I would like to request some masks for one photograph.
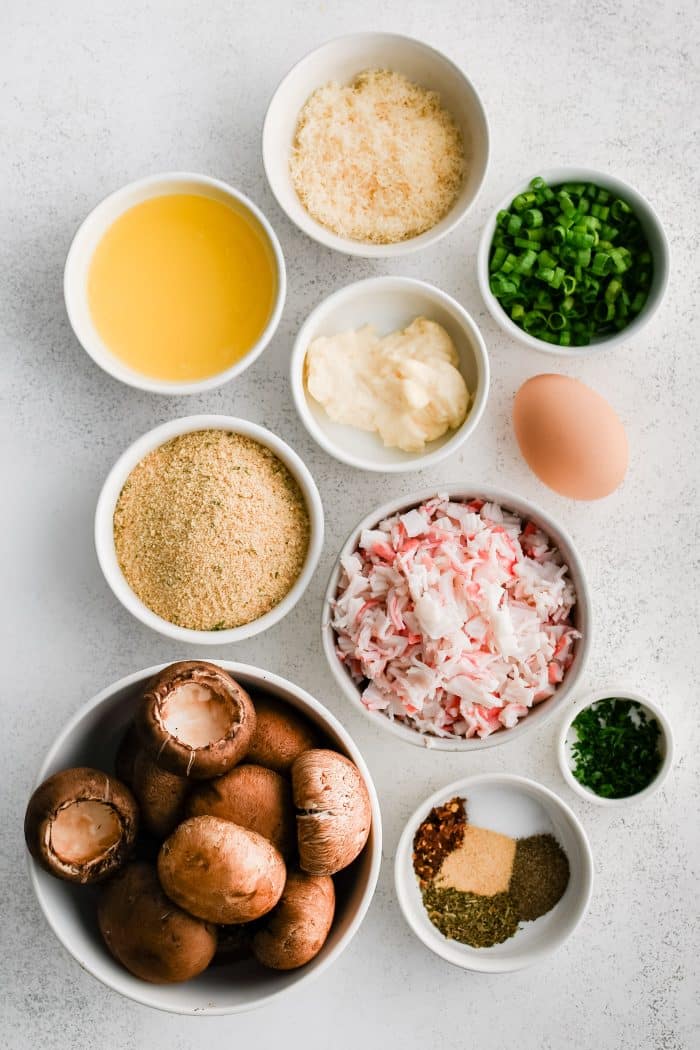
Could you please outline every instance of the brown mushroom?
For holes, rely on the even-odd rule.
[[[64,880],[79,883],[91,883],[103,879],[117,871],[127,860],[133,847],[138,828],[138,809],[134,797],[125,785],[101,771],[86,767],[76,767],[52,775],[33,793],[26,810],[24,827],[26,843],[31,854],[48,872]]]
[[[143,828],[158,839],[163,839],[171,833],[183,817],[185,800],[191,783],[186,778],[163,769],[155,763],[150,755],[142,750],[137,753],[133,768],[132,791],[138,802]]]
[[[134,774],[134,765],[136,756],[141,748],[139,736],[134,721],[129,724],[118,745],[114,761],[114,770],[116,777],[130,788],[132,787]]]
[[[139,978],[154,983],[174,983],[188,980],[200,974],[211,962],[217,947],[217,937],[215,927],[183,911],[164,895],[153,864],[133,861],[103,887],[98,906],[98,922],[101,933],[110,952],[126,969]]]
[[[328,876],[317,876],[299,872],[290,872],[280,902],[265,921],[263,926],[253,937],[252,946],[255,957],[262,965],[279,970],[289,970],[305,965],[318,954],[326,940],[333,921],[335,906],[335,894],[333,880]]]
[[[280,773],[288,772],[296,758],[305,751],[318,746],[320,742],[319,733],[313,725],[290,705],[268,696],[256,696],[254,700],[256,715],[256,725],[246,758],[249,762],[268,767]]]
[[[301,869],[312,875],[331,875],[348,866],[361,852],[369,835],[371,824],[371,808],[368,791],[359,770],[351,761],[337,752],[325,749],[315,749],[304,753],[298,757],[292,768],[292,782],[294,802],[297,809],[297,835]]]
[[[216,816],[258,833],[270,841],[287,858],[295,848],[295,823],[291,787],[288,780],[272,770],[261,766],[244,763],[218,778],[196,785],[187,803],[186,812],[189,817],[205,815]]]
[[[136,722],[142,743],[160,767],[171,772],[196,779],[205,779],[222,774],[245,757],[255,726],[255,712],[249,696],[225,671],[213,664],[200,661],[183,661],[169,666],[154,677],[148,685],[137,713]]]
[[[214,816],[199,816],[183,821],[163,845],[158,858],[158,873],[163,889],[172,900],[193,915],[218,924],[244,923],[257,918],[273,908],[282,894],[286,876],[286,868],[281,855],[268,840],[256,833]]]

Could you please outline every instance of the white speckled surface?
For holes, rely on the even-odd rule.
[[[674,3],[443,0],[434,5],[403,0],[356,0],[355,4],[156,0],[146,3],[10,1],[3,6],[1,220],[3,564],[3,783],[1,848],[3,1043],[14,1050],[82,1048],[176,1050],[216,1046],[377,1047],[549,1050],[684,1050],[698,1045],[697,968],[698,789],[697,785],[698,483],[697,243],[698,197],[696,14],[691,0]],[[59,948],[37,909],[26,878],[20,825],[23,809],[43,751],[75,708],[106,684],[133,669],[188,654],[129,619],[101,579],[91,543],[92,513],[102,477],[125,445],[156,422],[195,411],[233,412],[273,428],[299,451],[316,476],[327,510],[327,538],[322,563],[306,598],[281,626],[247,644],[209,653],[264,665],[297,681],[327,703],[352,730],[374,773],[385,816],[385,864],[374,904],[360,933],[338,965],[309,988],[260,1014],[214,1019],[168,1017],[132,1004],[105,990]],[[572,532],[590,572],[598,631],[586,686],[620,678],[666,703],[677,733],[678,764],[664,792],[641,808],[606,813],[579,800],[566,788],[555,766],[553,724],[533,739],[468,757],[429,754],[396,744],[351,711],[335,689],[318,644],[319,603],[334,555],[353,522],[380,501],[427,483],[463,479],[499,482],[544,503]],[[492,167],[480,199],[464,226],[434,249],[389,266],[345,259],[314,246],[284,220],[264,183],[259,146],[261,122],[270,93],[293,60],[330,35],[376,27],[421,36],[464,65],[482,93],[492,127]],[[159,170],[188,168],[214,174],[241,188],[262,206],[279,232],[290,272],[287,309],[274,344],[242,379],[208,396],[171,400],[137,393],[106,377],[73,339],[63,310],[60,273],[72,232],[95,201],[130,179]],[[341,467],[313,446],[295,416],[286,379],[291,339],[309,309],[330,291],[353,279],[390,270],[431,280],[461,300],[480,323],[492,358],[493,386],[486,417],[468,447],[428,478],[364,476]],[[505,769],[536,777],[572,803],[589,832],[598,867],[590,916],[570,942],[550,962],[504,979],[469,976],[430,956],[405,927],[393,897],[391,859],[403,822],[422,797],[460,775]],[[489,209],[520,175],[569,161],[612,170],[631,181],[654,202],[672,240],[673,274],[666,304],[635,345],[573,364],[521,350],[497,332],[476,292],[473,257],[479,230]],[[623,489],[598,505],[578,506],[545,492],[517,455],[509,421],[510,398],[524,377],[554,368],[583,379],[609,398],[628,427],[633,462]]]

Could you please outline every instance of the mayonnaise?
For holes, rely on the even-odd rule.
[[[404,329],[380,338],[370,324],[358,330],[315,339],[308,348],[305,363],[306,384],[310,395],[320,403],[333,421],[378,433],[385,445],[409,452],[422,452],[427,443],[460,426],[466,416],[470,395],[463,377],[458,369],[458,354],[448,334],[438,323],[418,317]]]

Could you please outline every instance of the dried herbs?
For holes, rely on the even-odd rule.
[[[413,866],[418,879],[425,909],[431,922],[446,937],[476,948],[486,948],[506,941],[517,932],[520,922],[535,920],[553,908],[565,892],[569,879],[569,863],[565,853],[552,834],[539,834],[515,840],[507,836],[467,824],[465,799],[455,798],[444,805],[433,808],[414,836]]]
[[[552,834],[540,834],[517,840],[509,894],[521,920],[533,921],[550,911],[563,895],[568,884],[570,872],[568,858]]]
[[[444,936],[476,948],[489,947],[507,940],[517,932],[520,917],[508,892],[487,896],[463,892],[455,889],[439,887],[430,882],[423,891],[423,902],[430,920]]]
[[[658,745],[660,732],[656,719],[647,717],[645,710],[635,701],[608,697],[579,712],[572,725],[577,738],[572,745],[574,764],[572,771],[578,781],[601,797],[614,799],[628,797],[642,791],[655,778],[662,760]]]

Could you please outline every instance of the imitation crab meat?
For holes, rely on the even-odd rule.
[[[357,551],[343,559],[338,591],[331,608],[337,655],[360,688],[365,707],[404,722],[420,732],[437,736],[482,737],[517,724],[536,704],[552,696],[572,662],[575,642],[580,636],[570,621],[576,593],[559,551],[536,525],[494,504],[478,500],[462,503],[439,496],[415,508],[395,515],[362,532]]]

